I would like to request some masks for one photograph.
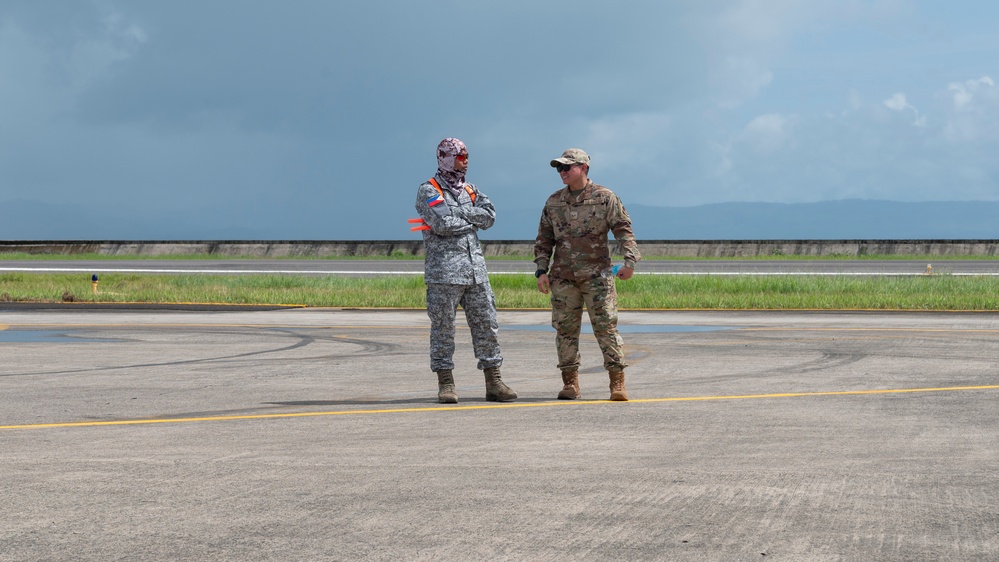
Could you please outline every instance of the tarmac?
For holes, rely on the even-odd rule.
[[[439,405],[428,358],[429,322],[423,310],[271,309],[90,309],[67,305],[46,310],[0,309],[0,560],[962,560],[999,560],[999,313],[622,311],[629,402],[610,402],[607,377],[593,335],[582,335],[581,401],[555,401],[560,384],[548,311],[500,311],[503,379],[521,395],[514,403],[487,403],[465,324],[459,323],[456,357],[459,404]]]

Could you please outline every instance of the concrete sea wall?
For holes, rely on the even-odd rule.
[[[138,256],[188,255],[248,256],[264,258],[301,257],[423,255],[422,240],[409,241],[0,241],[0,253],[133,255]],[[684,257],[743,257],[793,255],[822,256],[907,255],[996,256],[999,252],[999,240],[639,240],[639,247],[643,256]],[[483,251],[488,256],[518,255],[523,256],[533,254],[533,240],[482,240]]]

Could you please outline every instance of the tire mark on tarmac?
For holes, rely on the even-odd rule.
[[[282,347],[229,355],[214,356],[195,359],[110,366],[106,366],[78,369],[0,374],[0,377],[56,375],[79,374],[93,372],[114,371],[126,369],[188,365],[231,360],[275,353],[292,350],[304,347],[314,342],[315,338],[311,336],[296,334],[287,330],[274,330],[274,331],[292,335],[298,340],[290,345]],[[210,332],[214,335],[221,332]]]
[[[152,327],[187,328],[249,328],[249,332],[204,330],[198,333],[214,335],[253,335],[272,336],[275,332],[299,340],[288,346],[229,355],[211,356],[194,359],[158,362],[47,371],[0,373],[0,378],[28,376],[71,375],[108,371],[119,371],[128,369],[178,366],[230,361],[289,351],[305,347],[318,341],[329,341],[360,346],[360,352],[349,354],[327,354],[310,357],[300,357],[295,360],[327,360],[332,358],[361,357],[374,354],[385,355],[396,353],[401,346],[393,343],[374,340],[367,340],[338,335],[326,336],[309,335],[301,332],[312,329],[339,330],[344,328],[337,326],[271,327],[252,325],[169,325],[157,324]],[[85,332],[87,328],[94,328],[94,325],[44,325],[48,329],[55,327]],[[132,343],[144,343],[133,338],[126,340]],[[8,329],[11,325],[0,325],[0,329]],[[129,324],[120,327],[135,327]],[[38,330],[38,325],[30,328]],[[263,327],[263,334],[258,334]]]
[[[860,361],[870,355],[859,353],[846,353],[840,352],[822,351],[822,356],[814,360],[803,362],[796,365],[791,365],[779,368],[779,371],[801,373],[820,371],[828,369],[848,365]]]

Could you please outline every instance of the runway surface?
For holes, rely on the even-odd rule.
[[[623,312],[621,326],[628,356],[628,403],[608,402],[608,382],[592,335],[583,335],[582,401],[553,400],[560,386],[547,311],[501,311],[504,379],[521,395],[515,403],[487,403],[465,326],[459,326],[456,358],[459,405],[439,406],[427,356],[428,322],[425,312],[304,309],[257,311],[0,311],[0,560],[431,560],[507,559],[512,560],[996,560],[999,554],[999,313]]]
[[[0,261],[0,272],[37,272],[100,274],[104,273],[137,272],[168,274],[191,273],[223,274],[337,275],[362,277],[382,275],[423,275],[423,260],[276,260],[258,259],[246,260],[230,259],[226,260],[4,260]],[[789,275],[923,275],[927,272],[956,275],[999,275],[999,260],[934,260],[928,257],[926,261],[900,260],[642,260],[636,272],[641,275]],[[512,273],[533,274],[536,266],[528,260],[488,260],[490,273]]]

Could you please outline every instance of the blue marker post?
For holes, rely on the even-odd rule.
[[[98,288],[98,275],[93,273],[92,278],[92,290],[95,295],[98,291],[97,286]]]

